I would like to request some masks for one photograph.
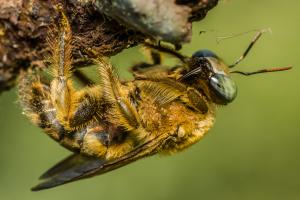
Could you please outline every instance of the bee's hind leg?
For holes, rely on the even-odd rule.
[[[78,91],[74,88],[72,78],[73,74],[72,65],[72,46],[71,42],[72,38],[71,29],[67,19],[63,12],[60,10],[59,37],[49,37],[48,42],[49,40],[52,56],[51,68],[52,66],[52,73],[54,77],[50,85],[50,96],[51,102],[56,111],[56,117],[63,126],[66,129],[70,131],[81,127],[88,122],[92,120],[97,120],[101,111],[102,97],[101,88],[98,86],[88,87]],[[89,82],[89,79],[81,74],[80,80],[85,83]],[[75,75],[80,76],[75,71]]]

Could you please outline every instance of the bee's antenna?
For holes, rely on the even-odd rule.
[[[267,29],[263,29],[258,32],[253,39],[246,49],[244,53],[238,58],[236,62],[231,65],[229,65],[229,68],[232,68],[241,62],[247,55],[250,51],[254,45],[258,40],[264,32],[271,32],[271,29],[269,28]]]
[[[292,67],[290,66],[288,67],[281,67],[277,68],[263,69],[252,72],[248,72],[236,71],[232,71],[229,73],[235,73],[243,75],[248,76],[261,73],[275,72],[282,71],[290,70]]]

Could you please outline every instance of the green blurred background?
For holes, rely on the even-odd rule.
[[[251,33],[216,43],[216,37],[263,28],[272,28],[273,34],[265,33],[248,57],[237,68],[246,71],[250,71],[269,66],[294,66],[292,71],[246,77],[233,75],[239,87],[239,93],[237,98],[232,104],[219,108],[217,119],[215,126],[205,138],[197,144],[185,151],[176,155],[168,157],[155,157],[144,159],[115,171],[94,178],[76,182],[49,190],[33,193],[29,189],[38,182],[38,176],[56,162],[70,153],[43,134],[41,130],[31,124],[22,114],[17,101],[16,90],[12,90],[1,95],[0,100],[0,125],[1,129],[0,152],[0,199],[6,200],[17,199],[27,200],[44,199],[70,199],[74,200],[87,199],[173,199],[293,199],[300,199],[300,163],[299,159],[300,149],[300,88],[300,58],[299,54],[300,36],[300,1],[294,0],[285,1],[277,0],[222,0],[217,7],[210,12],[204,20],[193,25],[194,34],[191,44],[185,44],[182,52],[189,55],[200,48],[208,48],[214,51],[224,59],[227,63],[231,63],[238,58],[256,33]],[[133,63],[140,61],[138,47],[125,51],[111,60],[119,69],[120,73],[126,75],[126,67]],[[209,31],[204,34],[199,34],[200,31]]]

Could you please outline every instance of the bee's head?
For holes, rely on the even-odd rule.
[[[193,87],[203,91],[206,95],[210,97],[213,102],[217,104],[225,105],[233,101],[237,94],[237,87],[234,81],[230,76],[231,73],[236,73],[248,76],[254,74],[270,72],[282,71],[287,70],[292,68],[290,67],[285,67],[266,69],[262,69],[257,71],[251,72],[234,71],[230,71],[230,68],[234,67],[241,61],[242,61],[249,51],[252,46],[250,45],[244,54],[233,64],[228,66],[217,55],[211,51],[206,49],[197,51],[187,60],[188,70],[180,79],[181,80],[188,83],[193,85]]]
[[[190,70],[184,75],[180,78],[188,81],[189,79],[193,82],[197,84],[198,80],[208,88],[204,92],[208,93],[214,103],[225,105],[233,101],[237,94],[237,88],[235,82],[231,79],[228,66],[226,66],[220,58],[216,54],[209,50],[199,50],[193,54],[193,55],[190,59],[189,64]],[[203,85],[200,85],[200,88],[203,89]]]

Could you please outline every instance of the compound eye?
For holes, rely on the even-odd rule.
[[[213,57],[218,59],[218,56],[213,52],[207,49],[203,49],[203,50],[196,51],[192,56],[193,57]]]
[[[230,77],[223,74],[216,74],[211,77],[210,76],[209,84],[212,90],[215,95],[215,102],[221,104],[226,104],[232,102],[235,98],[237,94],[237,88],[235,83]]]

